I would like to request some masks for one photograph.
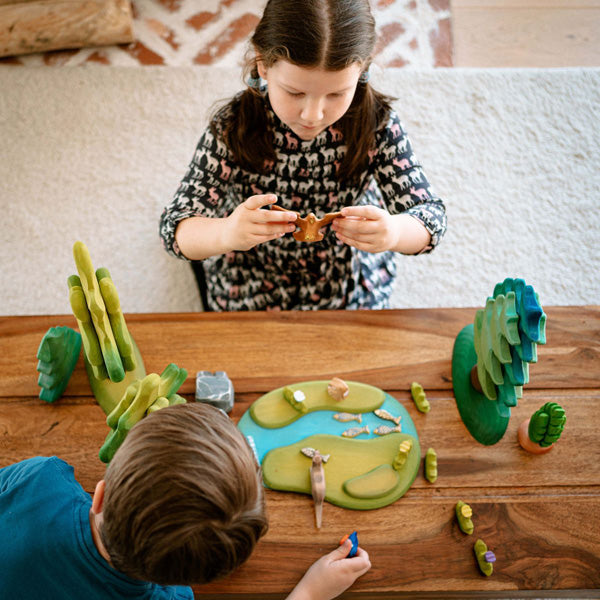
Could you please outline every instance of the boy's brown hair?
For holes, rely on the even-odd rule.
[[[132,577],[165,585],[203,583],[228,574],[249,558],[259,538],[266,533],[267,525],[260,471],[254,456],[243,435],[223,412],[211,406],[199,403],[190,403],[165,408],[147,416],[136,424],[108,466],[105,476],[106,487],[100,535],[114,568]]]

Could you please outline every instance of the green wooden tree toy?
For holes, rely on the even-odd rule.
[[[128,386],[135,381],[144,378],[146,374],[143,361],[138,349],[127,328],[116,289],[107,269],[101,268],[94,272],[88,249],[81,241],[74,243],[73,252],[78,274],[68,277],[69,300],[82,337],[86,370],[94,395],[107,416],[122,398]]]
[[[522,388],[529,380],[529,363],[537,363],[537,344],[546,344],[545,324],[546,316],[540,305],[538,296],[532,286],[526,285],[524,280],[508,278],[495,286],[492,297],[488,297],[485,308],[477,311],[474,322],[462,329],[455,340],[452,362],[452,373],[454,393],[461,417],[472,436],[483,445],[492,445],[499,441],[507,429],[512,407],[516,406],[518,398],[522,397]]]
[[[134,382],[129,386],[120,401],[107,418],[107,424],[111,429],[99,453],[100,459],[106,463],[110,461],[132,427],[147,414],[171,405],[185,403],[185,399],[175,393],[187,377],[187,371],[171,363],[160,376],[155,373],[150,374],[141,379]]]
[[[82,344],[81,335],[73,329],[63,326],[57,326],[49,329],[41,341],[37,354],[38,361],[37,370],[40,374],[38,378],[38,383],[40,387],[39,398],[47,402],[52,403],[62,395],[77,363]]]
[[[549,402],[545,404],[528,419],[522,423],[518,430],[518,436],[519,442],[524,449],[535,454],[542,454],[551,450],[555,442],[561,437],[566,421],[565,410],[558,404],[553,402]]]
[[[107,424],[111,429],[99,453],[100,459],[106,463],[110,461],[132,427],[147,414],[170,405],[187,402],[176,393],[187,377],[187,371],[174,364],[168,365],[161,375],[154,373],[147,375],[141,355],[126,325],[116,288],[106,267],[94,270],[87,247],[79,241],[74,244],[73,252],[78,274],[68,278],[70,304],[80,329],[84,352],[84,362],[94,396],[107,416]]]

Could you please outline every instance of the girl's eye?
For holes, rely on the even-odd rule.
[[[287,91],[288,94],[293,97],[300,97],[304,95],[303,93],[299,92],[293,92]]]
[[[328,95],[332,98],[338,98],[342,96],[344,94],[340,93],[332,93]]]

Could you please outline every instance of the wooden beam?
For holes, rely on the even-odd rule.
[[[129,0],[32,0],[7,3],[7,0],[0,0],[0,57],[49,51],[53,50],[128,43],[134,41],[131,6]]]

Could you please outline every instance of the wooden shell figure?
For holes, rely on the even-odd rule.
[[[315,510],[315,515],[316,527],[320,530],[322,523],[322,513],[326,490],[325,476],[323,464],[323,459],[321,455],[318,451],[315,451],[310,469],[311,489]]]
[[[306,217],[302,217],[298,212],[288,210],[276,205],[272,205],[271,210],[287,212],[293,212],[299,216],[294,223],[300,230],[293,233],[293,237],[298,241],[305,242],[315,242],[320,241],[324,238],[324,234],[320,230],[330,224],[336,218],[342,218],[342,212],[329,213],[319,220],[313,212],[309,213]]]

